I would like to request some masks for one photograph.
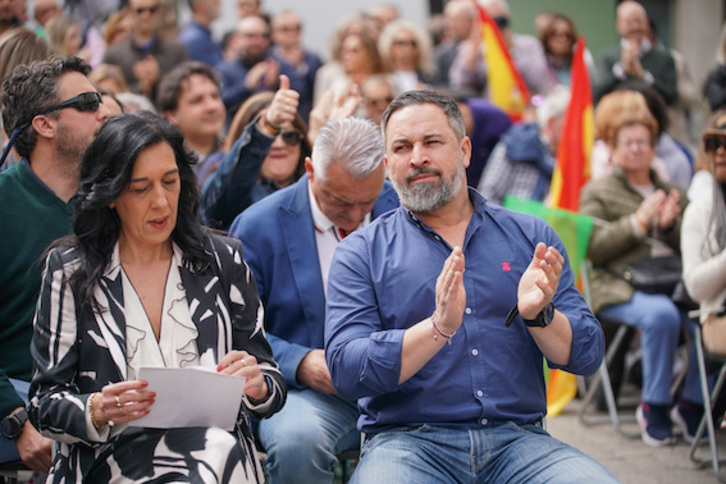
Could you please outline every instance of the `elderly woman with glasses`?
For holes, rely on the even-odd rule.
[[[593,265],[591,280],[592,310],[598,316],[627,324],[641,332],[640,344],[642,349],[643,385],[640,404],[636,413],[643,441],[648,445],[657,447],[675,443],[671,422],[679,424],[686,440],[692,441],[702,414],[701,397],[695,360],[689,365],[679,402],[675,407],[670,389],[674,359],[683,328],[692,330],[692,323],[681,313],[669,294],[651,294],[634,287],[625,276],[628,266],[639,261],[658,256],[678,255],[680,248],[681,215],[688,202],[684,190],[659,178],[651,166],[654,159],[658,125],[645,104],[642,94],[632,91],[616,91],[604,97],[600,103],[619,105],[607,122],[598,127],[598,135],[609,146],[614,167],[613,173],[588,183],[582,191],[579,211],[606,223],[595,223],[586,253]]]
[[[286,76],[281,76],[281,88],[275,93],[269,92],[259,93],[249,98],[239,109],[231,123],[223,150],[228,153],[217,168],[202,167],[202,171],[209,173],[202,189],[202,217],[205,224],[226,229],[238,214],[254,203],[272,193],[293,183],[305,172],[304,161],[311,151],[307,136],[307,128],[297,109],[300,95],[290,88]]]
[[[266,418],[282,408],[287,390],[262,328],[262,310],[252,274],[244,262],[240,242],[205,231],[194,216],[198,202],[192,155],[184,149],[182,134],[166,121],[150,113],[114,115],[101,129],[82,159],[73,234],[57,242],[49,252],[37,307],[31,348],[36,369],[31,386],[30,418],[41,433],[57,441],[48,482],[125,482],[264,483],[252,433],[251,418]],[[204,424],[213,415],[195,415],[184,421],[182,411],[171,424],[149,423],[139,419],[166,416],[156,403],[163,391],[141,377],[146,367],[207,369],[211,376],[228,375],[227,386],[236,378],[243,378],[240,400],[231,402],[230,429]],[[199,388],[181,388],[190,399],[216,398],[212,395],[198,395]],[[170,373],[169,382],[181,387],[185,379]],[[177,406],[182,409],[187,405],[182,397]]]

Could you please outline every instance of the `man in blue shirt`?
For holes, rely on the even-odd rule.
[[[276,359],[288,384],[288,397],[284,408],[272,418],[260,421],[259,440],[268,455],[266,463],[270,483],[332,484],[334,477],[331,467],[340,451],[359,449],[360,435],[356,428],[358,413],[353,399],[340,398],[332,384],[322,348],[325,316],[325,287],[333,254],[341,239],[397,205],[398,200],[390,183],[384,182],[383,145],[379,128],[366,119],[346,118],[328,122],[318,133],[311,157],[305,161],[306,175],[295,183],[264,198],[241,213],[230,226],[230,232],[243,242],[246,260],[253,272],[265,311],[265,329]]]
[[[219,17],[220,7],[220,0],[189,0],[189,4],[192,14],[192,18],[185,26],[179,36],[179,40],[186,48],[190,60],[199,61],[213,67],[224,60],[221,47],[213,40],[210,28],[213,21]]]
[[[380,217],[371,226],[350,236],[338,246],[331,265],[328,289],[325,348],[333,383],[342,398],[357,399],[361,415],[358,426],[367,436],[353,482],[617,482],[608,471],[580,451],[554,439],[540,426],[547,410],[542,358],[552,367],[586,375],[594,373],[602,361],[604,342],[600,326],[575,286],[563,244],[552,229],[540,219],[491,206],[474,189],[467,189],[465,174],[472,150],[455,100],[433,92],[410,91],[394,100],[383,117],[387,170],[403,206]]]

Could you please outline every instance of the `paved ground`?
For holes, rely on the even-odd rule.
[[[610,423],[588,427],[582,424],[577,415],[581,406],[579,400],[574,400],[566,408],[561,415],[547,420],[547,429],[553,436],[578,448],[597,460],[607,468],[624,484],[686,483],[693,484],[718,482],[711,467],[700,467],[689,459],[689,445],[680,437],[676,445],[663,448],[653,448],[646,445],[640,438],[629,439],[617,433]],[[625,394],[621,401],[621,416],[631,421],[623,423],[623,429],[632,432],[638,432],[638,426],[634,419],[636,400],[624,389]],[[726,455],[726,429],[722,429],[716,433],[722,455]],[[708,444],[700,447],[697,455],[707,458],[710,454]],[[607,417],[607,413],[598,413],[593,409],[587,414],[594,418]],[[726,474],[726,464],[723,464],[724,474]]]

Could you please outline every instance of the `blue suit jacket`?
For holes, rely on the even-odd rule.
[[[324,344],[325,297],[315,237],[315,231],[309,201],[307,176],[303,175],[296,183],[271,195],[252,205],[237,217],[230,228],[230,233],[243,241],[245,259],[255,276],[260,297],[264,304],[266,336],[272,347],[274,356],[288,384],[295,387],[302,386],[296,380],[297,367],[305,355],[313,349],[322,349]],[[391,184],[386,180],[371,214],[374,218],[399,205],[398,198]]]

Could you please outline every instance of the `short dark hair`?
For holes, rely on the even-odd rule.
[[[2,85],[2,93],[0,97],[3,107],[2,115],[6,133],[10,136],[16,128],[31,122],[36,115],[52,107],[61,101],[58,86],[58,79],[66,73],[77,72],[87,76],[91,69],[88,63],[77,57],[52,57],[48,60],[36,61],[28,65],[19,65],[6,79]],[[14,146],[18,154],[23,157],[29,157],[34,149],[37,142],[37,135],[31,124],[19,134]],[[48,116],[58,116],[58,113],[49,113]]]
[[[112,256],[113,248],[120,234],[121,222],[117,213],[109,207],[129,185],[135,164],[141,152],[150,147],[163,143],[168,144],[173,150],[179,172],[180,190],[176,225],[171,237],[184,254],[184,263],[194,270],[200,270],[207,265],[203,244],[204,230],[197,218],[199,200],[197,182],[192,166],[196,161],[196,154],[185,150],[183,136],[179,130],[168,121],[148,111],[141,111],[131,114],[120,114],[112,117],[103,125],[95,139],[85,152],[80,169],[80,186],[75,203],[74,236],[72,245],[79,252],[81,264],[72,277],[81,297],[82,304],[93,308],[94,286],[98,283]]]
[[[446,115],[450,126],[459,140],[463,139],[466,133],[462,114],[456,100],[450,96],[435,91],[425,90],[419,91],[409,91],[399,94],[389,105],[382,115],[381,126],[385,142],[386,131],[387,125],[392,114],[401,109],[409,106],[427,104],[433,104],[441,108]]]
[[[220,82],[214,70],[207,64],[197,61],[186,61],[177,66],[163,77],[160,82],[157,92],[157,111],[163,116],[166,111],[176,111],[183,87],[184,82],[189,79],[192,75],[198,74],[206,77],[216,85],[218,90],[220,89]]]

